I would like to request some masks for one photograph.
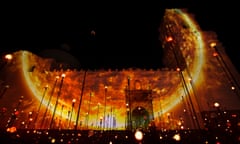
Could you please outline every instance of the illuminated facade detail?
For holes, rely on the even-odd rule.
[[[154,120],[152,100],[152,90],[126,90],[126,99],[129,99],[129,106],[131,111],[129,111],[129,113],[127,117],[128,121],[127,129],[136,129],[140,128],[144,129],[148,129],[149,124]]]
[[[221,44],[218,42],[214,33],[202,32],[195,23],[191,16],[184,11],[176,9],[168,9],[166,12],[163,22],[160,27],[161,33],[160,37],[164,51],[164,56],[163,60],[167,68],[155,70],[130,69],[122,70],[104,70],[92,71],[65,69],[60,68],[52,69],[56,66],[52,59],[45,59],[26,51],[18,51],[14,53],[11,61],[1,73],[6,72],[2,76],[8,83],[8,91],[1,94],[1,98],[0,105],[4,111],[2,113],[3,118],[0,127],[6,127],[14,126],[24,128],[29,128],[29,117],[34,123],[34,128],[39,129],[58,128],[61,123],[61,129],[73,128],[78,129],[95,129],[99,130],[106,129],[133,129],[141,127],[146,128],[149,123],[154,119],[157,129],[200,129],[212,124],[207,124],[207,120],[216,114],[216,110],[229,113],[233,120],[238,117],[238,110],[240,110],[239,100],[240,96],[239,75],[227,57]],[[221,106],[217,108],[212,105],[217,101]],[[63,73],[65,74],[63,82],[59,76]],[[48,84],[47,92],[41,89]],[[15,114],[8,120],[10,113]],[[24,99],[19,99],[20,95],[24,95]],[[41,109],[38,107],[41,101]],[[89,96],[93,91],[94,95]],[[5,88],[2,84],[0,88]],[[28,116],[31,111],[31,117]],[[217,55],[213,56],[216,51]],[[50,64],[54,63],[54,67]]]
[[[128,78],[128,85],[126,89],[125,90],[125,97],[127,105],[126,106],[127,111],[126,112],[127,115],[126,120],[126,129],[130,130],[142,128],[140,129],[148,129],[149,125],[154,119],[153,104],[152,105],[153,100],[152,95],[152,90],[147,88],[145,89],[142,89],[141,82],[138,80],[137,79],[134,83],[134,87],[135,88],[131,89],[130,78]]]

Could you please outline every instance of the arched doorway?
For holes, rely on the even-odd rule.
[[[140,106],[136,107],[134,110],[133,108],[132,115],[132,128],[134,129],[141,128],[145,129],[147,128],[150,121],[149,114],[149,112],[143,107]]]

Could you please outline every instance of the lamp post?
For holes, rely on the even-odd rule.
[[[102,131],[103,125],[102,127],[103,123],[103,117],[101,116],[99,120],[100,120],[100,128]]]
[[[127,128],[131,130],[132,130],[132,110],[131,106],[132,108],[131,97],[131,90],[130,83],[131,77],[129,76],[127,77],[128,81],[128,85],[127,89],[128,101],[127,105],[128,107],[127,112],[128,110],[128,120],[127,125],[128,123]]]
[[[217,123],[217,127],[220,127],[218,128],[223,127],[221,126],[225,124],[225,120],[221,110],[220,107],[220,103],[216,102],[214,102],[213,106],[216,108],[217,112],[217,118],[216,116]]]
[[[159,116],[159,122],[161,130],[162,130],[162,116],[163,114],[162,109],[161,96],[161,92],[160,90],[159,97],[159,106],[160,110],[159,111],[160,115]]]
[[[88,111],[87,116],[87,127],[88,129],[88,124],[90,112],[90,106],[91,102],[92,92],[90,92],[89,99]]]
[[[215,102],[214,105],[214,107],[218,109],[219,111],[220,104],[217,102]]]
[[[1,91],[0,95],[0,99],[3,97],[7,90],[7,88],[8,90],[10,86],[9,85],[5,85],[3,90]]]
[[[28,115],[28,122],[27,127],[31,128],[30,127],[30,126],[32,122],[33,118],[32,119],[32,114],[33,114],[31,110]]]
[[[61,112],[59,123],[58,125],[60,126],[58,126],[60,130],[61,129],[61,125],[62,121],[61,123],[62,119],[63,115],[62,117],[64,106],[62,103]]]
[[[13,59],[13,55],[11,54],[6,54],[5,56],[4,54],[4,58],[3,56],[0,62],[1,62],[0,65],[1,63],[0,67],[1,65],[0,69],[2,70],[6,64],[7,64]]]
[[[55,80],[52,91],[51,92],[50,98],[49,98],[47,106],[43,116],[43,119],[42,119],[40,127],[42,128],[42,127],[44,123],[45,118],[48,111],[48,109],[50,105],[51,99],[54,93],[57,82],[59,78],[59,76],[57,76],[56,75]]]
[[[76,99],[73,99],[72,102],[72,106],[70,116],[69,124],[68,125],[69,130],[70,128],[70,127],[72,116],[74,105],[76,101]]]
[[[12,61],[13,57],[13,55],[11,54],[7,54],[3,56],[0,60],[0,69],[2,72],[5,66],[6,65]],[[5,85],[3,89],[0,90],[0,99],[3,97],[7,90],[7,88],[8,90],[10,86],[9,85]]]
[[[11,117],[10,117],[6,126],[8,128],[12,126],[13,126],[14,123],[17,118],[17,116],[18,116],[20,112],[19,111],[20,105],[22,104],[24,96],[21,96],[18,103],[17,107],[15,108],[13,113],[11,115]]]
[[[98,127],[98,123],[97,125],[99,113],[100,103],[98,102],[97,106],[97,110],[96,123],[96,127]]]
[[[36,121],[37,121],[40,110],[43,100],[45,96],[46,92],[48,88],[48,86],[47,84],[44,88],[44,91],[41,99],[40,104],[37,111],[34,121],[34,129],[36,126]]]
[[[104,89],[105,89],[104,94],[104,111],[103,124],[103,131],[105,129],[106,123],[105,125],[106,119],[106,103],[107,89],[109,87],[105,86]]]
[[[109,129],[112,130],[113,118],[113,107],[112,100],[112,96],[110,96],[110,102],[111,106],[110,104],[110,110],[109,123]]]
[[[110,117],[109,122],[109,126],[110,130],[112,130],[113,116],[113,109],[112,111],[113,108],[111,104]]]
[[[70,119],[70,115],[71,111],[69,109],[67,112],[67,125],[69,123]]]
[[[216,42],[212,41],[213,42],[210,42],[209,46],[214,49],[214,51],[213,56],[217,58],[217,60],[219,63],[226,76],[226,77],[230,83],[231,85],[231,89],[235,91],[238,96],[240,96],[240,87],[239,83],[234,76],[234,75],[225,61],[222,55],[221,56],[221,52],[219,48],[218,47]],[[238,88],[237,90],[235,87],[235,86]]]
[[[84,75],[82,87],[80,98],[80,102],[79,102],[77,115],[75,128],[73,129],[77,130],[79,117],[80,116],[80,112],[82,100],[83,94],[85,83],[86,76],[87,72],[87,69],[84,73]]]
[[[223,116],[220,109],[220,103],[216,102],[214,102],[213,106],[215,107],[217,111],[217,115],[220,116],[222,117],[220,118],[224,118],[221,116]]]
[[[57,106],[58,104],[58,100],[61,94],[62,84],[63,86],[63,81],[65,77],[65,74],[62,74],[61,77],[62,77],[59,89],[56,101],[54,109],[52,116],[52,118],[50,122],[50,130],[52,128],[55,115]]]

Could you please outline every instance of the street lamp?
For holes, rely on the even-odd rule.
[[[160,90],[159,97],[159,109],[160,107],[159,113],[160,113],[159,117],[159,121],[161,129],[162,129],[162,117],[163,113],[162,108],[161,96],[161,92]]]
[[[97,108],[97,112],[96,123],[96,127],[98,127],[98,123],[97,125],[99,113],[100,103],[98,101]]]
[[[87,121],[87,127],[88,129],[88,124],[90,112],[90,106],[91,102],[92,92],[90,92],[90,93],[89,97],[90,95],[88,108]]]
[[[13,57],[12,54],[7,54],[4,56],[5,60],[9,61],[12,60]]]
[[[1,91],[0,95],[0,99],[3,97],[7,90],[7,88],[8,90],[10,86],[9,85],[5,85],[3,90]]]
[[[100,118],[100,129],[102,129],[103,119],[102,115]]]
[[[214,106],[217,110],[217,114],[220,115],[221,115],[220,104],[221,103],[216,102],[213,104]]]
[[[218,109],[220,106],[221,105],[217,102],[215,102],[214,105],[214,107]]]
[[[36,122],[39,114],[42,103],[45,96],[46,92],[48,88],[48,86],[47,84],[44,88],[44,91],[41,99],[40,104],[38,108],[37,113],[34,120],[34,128],[36,126]]]
[[[59,89],[56,101],[54,109],[52,116],[52,118],[50,124],[50,130],[52,127],[53,123],[56,111],[57,106],[58,104],[58,100],[60,96],[63,83],[64,77],[65,79],[65,74],[62,74],[61,77],[62,77]]]
[[[128,81],[127,92],[127,98],[128,96],[127,101],[127,107],[128,105],[127,110],[127,114],[128,112],[127,118],[128,116],[127,122],[128,120],[127,124],[127,128],[131,130],[132,130],[132,110],[131,106],[132,108],[131,95],[131,90],[130,83],[131,77],[129,76],[127,77]]]
[[[62,123],[63,113],[64,105],[62,104],[60,118],[58,126],[60,130],[61,128]]]
[[[105,125],[107,124],[105,124],[106,118],[106,103],[107,89],[109,87],[105,86],[104,89],[105,87],[104,98],[104,111],[103,124],[103,129],[105,129]]]
[[[30,127],[32,120],[33,120],[32,115],[33,114],[31,110],[28,115],[28,123],[27,127]]]
[[[14,111],[11,115],[11,117],[10,117],[6,126],[8,128],[12,126],[13,126],[14,123],[17,118],[17,116],[18,116],[20,112],[19,113],[19,109],[23,101],[24,96],[21,96],[19,99],[18,105],[17,106],[14,110]]]
[[[4,58],[3,56],[0,62],[1,62],[0,65],[1,63],[1,68],[0,69],[2,70],[6,64],[10,62],[13,58],[13,55],[11,54],[6,54],[5,56],[4,54]]]
[[[74,105],[76,101],[76,99],[73,99],[72,102],[72,107],[70,116],[69,125],[68,123],[68,128],[70,128],[71,120],[73,111]]]
[[[220,108],[220,103],[216,102],[215,101],[214,106],[217,110],[217,119],[221,118],[220,119],[219,121],[218,119],[217,126],[217,127],[221,127],[221,125],[225,125],[225,123],[226,121],[224,116]]]
[[[80,111],[82,100],[83,94],[85,83],[86,76],[87,72],[87,69],[84,73],[83,84],[82,83],[82,88],[80,96],[80,102],[79,102],[77,115],[75,128],[73,129],[77,130],[79,117],[80,115]],[[81,126],[81,125],[80,124],[80,126]]]
[[[109,120],[109,129],[111,130],[112,129],[113,119],[113,107],[112,100],[112,96],[110,96],[110,105],[111,103],[110,112],[110,116],[108,122]]]
[[[40,127],[42,128],[43,125],[45,120],[46,114],[47,116],[48,109],[50,105],[51,100],[54,93],[57,82],[59,78],[59,76],[57,76],[56,75],[55,80],[52,91],[51,92],[50,98],[49,98],[47,106],[43,116],[43,119],[42,119]]]
[[[235,90],[235,86],[237,86],[238,90],[237,88],[238,91],[236,91],[238,96],[239,96],[239,92],[240,86],[238,82],[235,78],[233,73],[231,71],[229,67],[225,61],[221,54],[221,51],[219,51],[220,49],[218,47],[216,42],[212,41],[209,44],[210,47],[214,49],[213,56],[217,58],[218,61],[221,66],[223,71],[225,72],[226,76],[227,77],[229,81],[232,86],[231,87],[232,90]]]

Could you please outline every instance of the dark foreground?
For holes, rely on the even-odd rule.
[[[218,129],[214,130],[181,130],[159,131],[153,130],[143,131],[143,139],[138,141],[135,137],[135,131],[126,131],[114,130],[104,131],[82,130],[45,130],[22,129],[11,132],[5,130],[1,130],[0,137],[0,143],[3,144],[46,144],[50,143],[63,144],[160,144],[158,143],[165,144],[225,144],[227,143],[231,144],[235,144],[240,143],[240,136],[239,131],[234,132],[220,131]]]

